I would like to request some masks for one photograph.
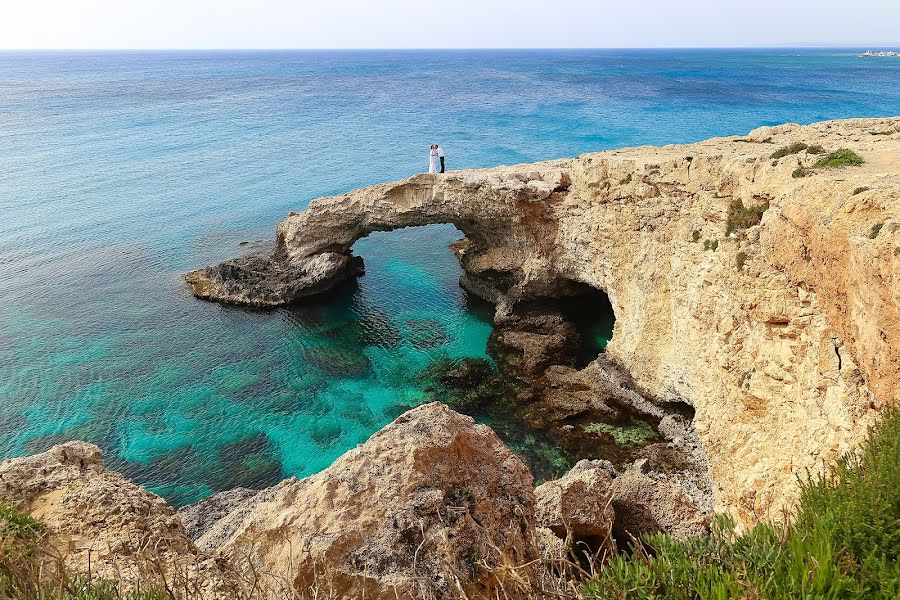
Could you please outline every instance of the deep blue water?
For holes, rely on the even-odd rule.
[[[441,142],[450,168],[489,166],[552,158],[626,145],[690,142],[715,135],[742,134],[760,125],[850,117],[900,115],[900,59],[858,59],[851,50],[645,51],[0,53],[0,458],[36,451],[63,439],[82,438],[101,444],[113,465],[178,504],[236,485],[264,485],[284,476],[314,473],[389,421],[401,407],[424,399],[412,375],[438,357],[484,356],[490,325],[486,311],[470,310],[458,285],[459,267],[445,246],[459,235],[452,227],[442,226],[373,235],[355,247],[367,260],[368,275],[333,298],[285,310],[258,312],[219,307],[190,297],[181,274],[242,252],[238,242],[272,238],[275,223],[313,198],[426,170],[428,145]]]

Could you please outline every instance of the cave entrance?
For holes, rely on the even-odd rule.
[[[606,348],[613,335],[615,320],[615,315],[609,297],[604,291],[585,284],[572,282],[571,286],[574,290],[573,294],[558,300],[558,308],[576,327],[581,337],[581,341],[577,353],[575,366],[580,369],[585,367],[599,356]]]

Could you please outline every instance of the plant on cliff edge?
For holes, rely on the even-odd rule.
[[[844,148],[831,153],[818,161],[813,166],[813,168],[836,168],[848,166],[859,166],[863,164],[864,160],[852,150]]]
[[[767,200],[759,204],[750,206],[745,206],[741,198],[736,198],[730,203],[728,211],[726,230],[726,235],[759,224],[764,213],[769,207],[769,203]]]
[[[800,508],[792,522],[783,529],[764,523],[742,534],[736,534],[733,522],[723,517],[717,520],[710,535],[678,541],[663,533],[644,536],[630,555],[619,554],[582,588],[587,597],[610,599],[678,599],[729,600],[733,598],[765,598],[781,600],[800,598],[824,598],[895,599],[900,597],[900,408],[889,409],[858,453],[847,455],[819,477],[808,477],[802,484]]]

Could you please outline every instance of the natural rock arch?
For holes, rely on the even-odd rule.
[[[196,296],[221,301],[273,307],[321,291],[358,271],[360,263],[349,253],[354,241],[367,232],[418,224],[453,223],[469,240],[461,253],[465,287],[503,307],[530,298],[565,293],[564,281],[577,281],[607,292],[616,314],[615,333],[607,351],[653,399],[690,403],[715,484],[716,504],[746,524],[776,514],[797,498],[797,477],[854,448],[883,405],[900,400],[900,338],[895,241],[900,219],[897,175],[898,136],[872,136],[873,131],[900,131],[900,118],[764,127],[745,136],[715,139],[691,145],[624,149],[538,164],[418,176],[315,201],[302,213],[291,214],[280,226],[272,255],[234,260],[187,275]],[[866,161],[861,167],[814,169],[817,158],[805,151],[775,159],[772,151],[800,143],[829,149],[851,148]],[[727,221],[733,205],[767,207],[761,221],[735,233]],[[792,176],[804,168],[809,177]]]

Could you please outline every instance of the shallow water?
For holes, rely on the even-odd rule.
[[[285,310],[262,312],[220,307],[191,298],[180,276],[186,271],[241,253],[239,242],[271,238],[275,223],[313,198],[425,170],[429,143],[442,143],[451,169],[540,160],[624,145],[685,142],[787,121],[900,114],[900,61],[857,59],[851,51],[747,51],[375,52],[216,53],[0,53],[0,458],[34,452],[64,439],[87,439],[103,446],[112,465],[179,505],[235,485],[263,486],[284,476],[314,473],[424,396],[411,375],[438,357],[485,356],[490,311],[467,302],[457,283],[460,268],[445,246],[459,236],[451,226],[441,226],[372,235],[354,248],[367,259],[367,276],[328,299]]]

